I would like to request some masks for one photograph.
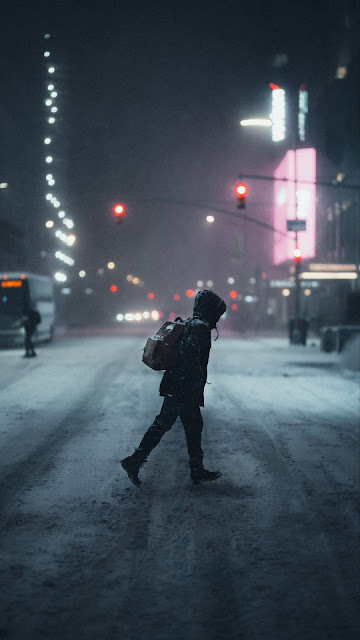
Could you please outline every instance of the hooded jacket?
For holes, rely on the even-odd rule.
[[[176,365],[171,369],[165,370],[160,386],[160,396],[172,395],[176,401],[180,403],[187,399],[193,400],[201,406],[204,406],[204,389],[207,377],[207,367],[211,345],[211,329],[216,328],[216,324],[226,309],[226,304],[222,299],[210,290],[201,290],[197,295],[194,302],[193,317],[186,319],[184,332],[179,345],[179,356]]]

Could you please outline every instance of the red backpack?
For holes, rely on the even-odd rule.
[[[148,366],[154,370],[165,370],[170,368],[176,364],[178,353],[178,344],[183,334],[185,323],[180,316],[173,321],[167,321],[162,325],[153,338],[149,338],[146,343],[143,353],[142,361]]]

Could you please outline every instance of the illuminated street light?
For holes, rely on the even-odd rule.
[[[52,228],[54,226],[54,222],[52,220],[48,220],[45,224],[46,227],[48,228]]]
[[[127,281],[131,282],[133,280],[133,276],[130,274],[126,276]]]
[[[50,52],[49,51],[45,51],[43,55],[45,56],[43,57],[49,57],[50,56]]]
[[[111,261],[107,264],[108,269],[112,270],[113,269],[115,268],[115,263]]]
[[[58,95],[56,91],[54,91],[51,93],[51,97],[54,98],[58,96],[56,95]]]
[[[46,196],[46,200],[50,200],[48,201],[52,200],[53,197],[51,193],[48,193]]]
[[[54,179],[50,179],[48,182],[49,186],[51,186],[55,185],[55,181]]]
[[[65,216],[65,212],[63,211],[59,211],[58,213],[58,217],[60,218],[64,218]]]
[[[229,277],[227,281],[229,284],[233,284],[235,283],[235,279],[233,277]]]
[[[213,223],[215,220],[214,216],[210,215],[206,216],[206,221],[209,223]]]
[[[8,187],[8,183],[7,182],[4,182],[0,183],[0,188],[3,189],[7,188]]]
[[[55,253],[55,257],[60,260],[71,266],[73,266],[75,262],[73,259],[60,251],[56,251]]]
[[[81,270],[79,273],[79,275],[82,279],[83,278],[87,275],[86,274],[85,270]]]
[[[67,276],[64,273],[60,272],[56,272],[54,275],[55,279],[60,282],[65,282],[67,280]]]
[[[52,174],[47,174],[46,176],[46,180],[51,180],[53,178]]]
[[[76,236],[74,235],[69,235],[67,238],[67,242],[68,246],[72,246],[75,242],[76,240]]]
[[[46,106],[50,106],[51,105],[53,101],[50,99],[46,99],[45,102]]]
[[[203,287],[204,283],[204,282],[200,280],[198,281],[197,282],[197,287]]]
[[[55,72],[55,68],[53,67],[49,67],[48,70],[48,72],[52,74],[53,73]]]
[[[52,156],[47,156],[45,160],[46,160],[46,163],[51,163],[53,160]]]
[[[268,118],[252,118],[250,119],[245,119],[240,121],[240,125],[244,127],[252,126],[259,127],[268,127],[272,126],[272,120]]]
[[[49,117],[48,120],[49,123],[51,124],[55,123],[55,118],[53,117]]]
[[[48,85],[47,89],[50,91],[52,91],[54,89],[54,85],[53,84],[49,84],[51,85]]]
[[[211,288],[213,286],[213,282],[212,280],[208,280],[210,281],[206,281],[208,282],[206,283],[209,288]]]
[[[48,145],[49,144],[51,143],[51,138],[48,137],[44,139],[44,143]]]
[[[58,108],[54,106],[55,107],[51,107],[51,111],[52,113],[56,113],[58,110]]]

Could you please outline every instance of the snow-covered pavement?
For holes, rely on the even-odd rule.
[[[358,516],[359,373],[342,368],[339,354],[324,354],[315,346],[290,346],[285,338],[221,338],[213,345],[205,398],[203,443],[205,467],[224,472],[218,481],[197,486],[190,485],[184,432],[179,422],[168,432],[141,471],[142,487],[138,490],[128,480],[118,461],[132,452],[162,404],[157,392],[161,374],[150,370],[141,363],[144,336],[59,337],[53,344],[39,348],[39,358],[23,360],[19,350],[0,350],[0,509],[0,638],[15,640],[233,640],[353,640],[359,633],[358,595],[359,591]]]

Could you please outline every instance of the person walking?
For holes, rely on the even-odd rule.
[[[31,307],[25,311],[25,318],[23,322],[23,326],[25,330],[25,352],[24,357],[34,357],[37,355],[34,349],[33,338],[34,332],[35,334],[36,327],[41,321],[40,313],[35,309]]]
[[[165,371],[160,386],[160,394],[164,399],[160,413],[146,432],[139,445],[135,450],[133,454],[121,460],[121,465],[127,473],[130,480],[139,487],[141,482],[138,476],[140,468],[147,460],[148,455],[158,444],[166,431],[170,430],[179,416],[184,427],[189,458],[191,480],[195,484],[205,481],[214,480],[222,475],[219,471],[207,471],[203,465],[203,452],[201,445],[203,422],[200,407],[204,407],[204,389],[207,377],[207,368],[211,343],[211,330],[216,328],[217,323],[226,310],[226,304],[220,297],[210,290],[201,290],[196,296],[193,309],[193,316],[185,321],[184,331],[179,344],[178,358],[175,366]]]

